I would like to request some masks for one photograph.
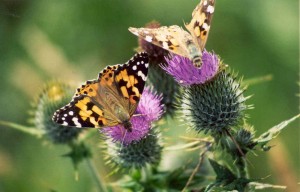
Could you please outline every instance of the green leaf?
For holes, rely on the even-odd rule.
[[[63,156],[68,157],[70,157],[73,163],[75,170],[77,170],[77,168],[78,164],[84,160],[84,159],[89,158],[93,155],[91,154],[90,150],[83,144],[85,143],[70,143],[71,151]]]
[[[171,171],[158,171],[155,169],[151,169],[143,170],[147,172],[142,172],[138,170],[128,175],[123,176],[121,179],[114,183],[114,184],[122,189],[122,190],[150,192],[154,191],[157,192],[177,192],[182,191],[190,175],[193,170],[191,167],[193,165],[187,166],[185,165],[176,169]],[[204,181],[204,176],[200,171],[195,175],[193,180],[189,186],[188,190],[202,188],[206,185],[202,182]],[[139,176],[143,173],[144,176]]]
[[[226,192],[224,191],[229,192],[239,192],[236,190],[225,190],[224,187],[212,187],[214,188],[210,188],[208,191],[206,188],[205,192]]]
[[[243,192],[247,186],[247,184],[253,180],[241,177],[242,178],[237,178],[228,168],[224,166],[219,164],[215,161],[211,159],[209,159],[209,161],[212,166],[214,170],[217,175],[216,181],[213,183],[206,187],[205,192],[219,192],[230,191]]]
[[[215,161],[211,159],[209,159],[209,161],[215,172],[217,176],[216,179],[217,182],[225,183],[229,183],[237,178],[236,177],[227,167],[226,167],[219,164]]]
[[[266,145],[268,142],[274,138],[278,137],[277,136],[283,128],[284,128],[289,124],[295,120],[300,117],[300,114],[298,114],[290,119],[286,120],[271,128],[266,132],[259,136],[255,141],[256,142],[261,146],[262,150],[267,151],[272,147]]]
[[[270,189],[268,188],[273,189],[284,189],[282,190],[286,189],[286,186],[275,185],[263,183],[255,182],[251,182],[249,185],[254,187],[255,190],[264,189]]]
[[[205,192],[231,192],[244,192],[247,185],[248,184],[252,181],[251,180],[244,178],[239,178],[237,179],[236,179],[232,182],[227,184],[215,183],[208,186],[205,190]]]

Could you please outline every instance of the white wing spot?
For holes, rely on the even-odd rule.
[[[131,68],[134,70],[138,69],[137,68],[137,66],[135,65]]]
[[[207,5],[207,1],[205,0],[203,4],[204,6]]]
[[[76,127],[82,127],[80,123],[78,122],[78,118],[74,117],[73,116],[72,120],[74,123]]]
[[[72,116],[74,115],[74,112],[73,111],[69,111],[69,115]]]
[[[142,71],[138,71],[137,75],[138,73],[138,77],[139,76],[144,80],[142,81],[146,81],[146,77],[147,78]]]
[[[62,117],[62,120],[65,120],[65,117]]]
[[[69,115],[65,114],[64,113],[64,117],[67,117]]]
[[[147,69],[149,65],[149,63],[146,63],[145,66]]]
[[[67,126],[68,126],[68,123],[64,121],[62,124],[62,125]]]
[[[163,44],[162,44],[164,49],[168,49],[169,47],[167,42],[163,42]]]
[[[144,64],[144,61],[141,61],[141,64]]]
[[[203,27],[206,31],[209,27],[207,23],[203,23],[202,27]]]
[[[207,12],[211,14],[214,12],[214,7],[210,5],[207,7]]]
[[[146,41],[151,42],[152,42],[153,37],[152,39],[152,37],[147,35],[145,38]]]
[[[141,63],[138,61],[137,64],[138,65]]]

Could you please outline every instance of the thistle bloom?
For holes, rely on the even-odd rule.
[[[173,76],[178,83],[184,86],[187,86],[195,84],[202,84],[216,75],[219,69],[219,65],[220,61],[218,57],[218,56],[213,53],[210,53],[205,50],[203,51],[202,60],[202,65],[200,69],[195,67],[190,59],[178,55],[174,55],[170,58],[166,58],[166,60],[168,64],[167,66],[162,66],[163,69],[168,73]]]
[[[249,107],[244,103],[247,98],[243,96],[244,89],[240,87],[240,81],[236,81],[236,76],[229,73],[225,70],[221,70],[222,63],[216,54],[207,52],[205,49],[202,55],[202,65],[200,69],[195,67],[190,59],[178,55],[174,55],[170,58],[166,58],[168,65],[162,67],[166,72],[173,76],[176,81],[184,87],[181,106],[184,117],[183,117],[190,126],[198,132],[213,133],[217,136],[227,131],[232,127],[236,126],[240,122],[244,116],[244,110]]]
[[[103,128],[102,132],[113,139],[113,141],[118,141],[126,145],[127,145],[134,141],[138,141],[145,137],[149,132],[151,128],[151,123],[154,121],[159,119],[163,113],[163,105],[161,104],[162,96],[157,94],[152,90],[148,87],[145,87],[142,96],[135,113],[136,114],[131,117],[130,121],[132,124],[132,131],[130,132],[124,129],[123,125],[119,125],[111,127]]]

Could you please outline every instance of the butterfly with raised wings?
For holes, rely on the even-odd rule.
[[[132,125],[130,120],[136,110],[144,88],[147,77],[149,61],[147,53],[143,52],[137,54],[126,63],[110,66],[108,66],[99,73],[98,79],[94,80],[88,81],[77,90],[71,102],[55,112],[52,119],[57,123],[66,126],[76,127],[80,128],[84,127],[97,128],[114,126],[120,124],[122,124],[127,131],[132,131]]]
[[[143,39],[151,43],[169,51],[176,54],[189,58],[193,63],[196,67],[200,68],[202,64],[201,58],[208,36],[214,11],[215,5],[215,0],[201,0],[201,1],[194,10],[192,14],[192,19],[189,24],[184,24],[188,32],[176,25],[168,26],[170,27],[164,26],[157,28],[136,28],[130,27],[129,31]]]

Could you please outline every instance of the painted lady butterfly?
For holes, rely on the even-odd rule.
[[[82,127],[89,127],[96,128],[113,126],[121,124],[129,131],[133,130],[130,119],[136,110],[147,78],[149,59],[147,53],[143,52],[137,54],[125,64],[121,65],[108,66],[99,73],[98,79],[90,81],[78,88],[71,102],[54,113],[53,120],[59,124],[69,126],[81,128]]]
[[[201,1],[194,10],[192,14],[192,19],[190,23],[184,25],[189,32],[189,33],[180,27],[175,25],[168,27],[164,26],[159,28],[134,28],[130,27],[129,31],[136,35],[153,44],[163,48],[169,51],[174,53],[188,58],[193,61],[194,65],[199,68],[201,67],[202,63],[201,59],[203,50],[205,46],[207,40],[214,11],[215,0],[201,0]]]

